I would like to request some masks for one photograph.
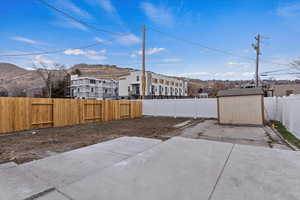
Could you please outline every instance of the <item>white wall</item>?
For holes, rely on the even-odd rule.
[[[147,100],[143,100],[143,115],[160,116],[182,117],[203,118],[217,118],[217,101],[214,97],[214,99],[161,99]]]
[[[214,98],[210,98],[206,99],[165,99],[143,100],[143,115],[160,116],[181,117],[204,118],[217,118],[217,100]],[[287,128],[291,132],[300,139],[300,94],[299,96],[283,97],[268,97],[264,99],[265,107],[266,118],[270,120],[274,120],[282,122]]]
[[[282,122],[282,124],[286,126],[287,129],[300,139],[300,96],[296,95],[295,96],[285,97],[273,97],[265,98],[265,106],[267,113],[268,117],[270,120],[274,120]]]

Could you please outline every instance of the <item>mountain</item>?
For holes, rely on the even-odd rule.
[[[2,88],[2,90],[6,90],[10,96],[20,96],[20,93],[26,93],[30,96],[34,91],[39,90],[44,86],[44,84],[40,76],[33,70],[27,70],[25,69],[9,63],[0,63],[0,88]]]

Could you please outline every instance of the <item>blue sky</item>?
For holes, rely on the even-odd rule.
[[[261,64],[260,72],[286,68],[272,63],[288,63],[300,56],[300,1],[290,0],[166,0],[74,0],[46,0],[47,2],[77,18],[99,28],[128,35],[122,37],[93,30],[85,26],[75,22],[48,8],[35,0],[13,0],[2,2],[0,10],[0,54],[14,54],[65,49],[62,53],[38,56],[14,57],[0,57],[0,62],[10,62],[29,69],[33,63],[41,62],[50,63],[56,62],[71,66],[78,63],[99,64],[115,64],[119,66],[140,69],[141,29],[141,25],[145,24],[150,28],[161,31],[214,48],[225,50],[239,55],[256,58],[251,45],[254,41],[254,36],[259,33],[263,36],[262,51],[262,59],[269,61]],[[162,35],[150,29],[147,32],[147,70],[165,74],[204,79],[252,79],[255,66],[254,61],[215,52],[185,43]],[[81,50],[76,48],[99,41],[99,45],[86,49]],[[276,78],[296,78],[292,76],[276,76]],[[111,42],[104,41],[112,38]]]

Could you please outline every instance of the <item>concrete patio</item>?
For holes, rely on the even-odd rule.
[[[26,200],[30,199],[45,200],[83,200],[106,199],[114,200],[125,199],[151,200],[156,199],[171,200],[194,200],[199,199],[216,200],[265,199],[269,200],[280,199],[300,199],[300,153],[292,151],[218,142],[214,141],[175,137],[164,142],[159,140],[133,137],[123,137],[117,139],[56,155],[43,159],[16,166],[12,164],[0,165],[0,199],[11,200]]]
[[[243,144],[263,147],[267,147],[281,149],[291,150],[291,149],[269,126],[259,127],[261,126],[244,126],[224,125],[220,125],[217,120],[205,120],[205,121],[184,129],[180,135],[180,136],[195,139],[203,139],[215,141],[226,142],[236,144]]]

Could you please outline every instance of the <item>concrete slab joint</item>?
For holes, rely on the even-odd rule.
[[[300,152],[211,141],[178,137],[174,137],[164,142],[158,140],[133,137],[124,137],[113,140],[45,158],[13,167],[0,169],[0,200],[93,200],[97,199],[118,200],[130,200],[134,199],[145,200],[161,199],[166,200],[237,200],[246,199],[251,200],[262,199],[266,200],[283,199],[300,199]]]

